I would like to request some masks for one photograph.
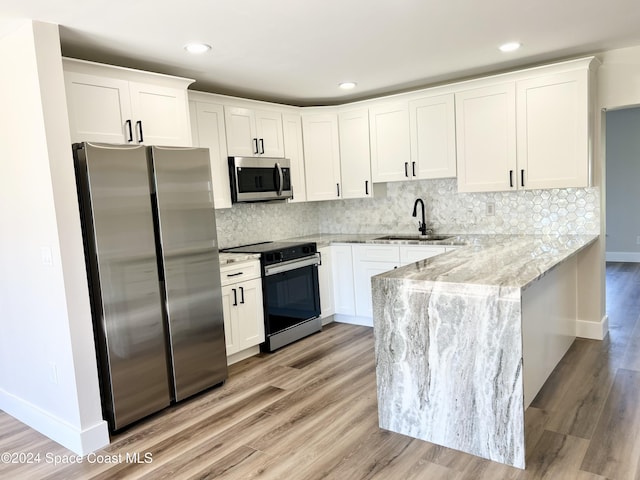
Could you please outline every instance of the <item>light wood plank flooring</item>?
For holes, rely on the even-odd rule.
[[[112,438],[112,444],[98,454],[112,457],[129,454],[151,455],[151,463],[88,463],[55,466],[45,462],[28,465],[0,464],[0,478],[23,479],[287,479],[298,480],[330,478],[344,480],[371,479],[474,479],[624,480],[640,477],[640,266],[613,262],[607,266],[610,336],[603,342],[577,339],[527,411],[527,469],[523,471],[390,432],[378,429],[372,329],[344,324],[330,324],[322,332],[272,354],[254,357],[231,367],[229,380],[223,385],[147,419]],[[56,455],[72,455],[68,451],[0,411],[0,452],[27,452]]]

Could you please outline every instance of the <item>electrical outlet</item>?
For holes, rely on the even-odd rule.
[[[486,205],[486,215],[489,216],[494,216],[495,214],[495,203],[491,202],[487,202]]]
[[[43,265],[48,266],[53,266],[53,260],[52,251],[50,247],[46,246],[45,247],[41,247],[41,260]]]

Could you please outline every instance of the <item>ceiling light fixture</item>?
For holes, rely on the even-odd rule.
[[[209,45],[201,43],[191,43],[185,45],[184,48],[188,53],[195,54],[201,54],[211,50],[212,47]]]
[[[517,50],[521,47],[521,43],[517,42],[509,42],[499,46],[499,50],[506,53],[508,52],[512,52]]]
[[[342,89],[348,90],[349,89],[353,89],[357,84],[354,82],[341,82],[340,84],[339,82],[339,87]]]

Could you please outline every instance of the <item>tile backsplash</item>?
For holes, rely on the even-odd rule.
[[[411,216],[415,199],[423,198],[427,222],[436,232],[451,233],[579,234],[600,232],[600,201],[598,188],[575,188],[510,192],[470,193],[458,193],[456,179],[440,179],[388,183],[386,197],[291,204],[264,203],[235,205],[230,209],[216,210],[220,248],[251,243],[322,233],[417,233],[417,219]],[[494,204],[494,215],[487,215],[488,203]]]

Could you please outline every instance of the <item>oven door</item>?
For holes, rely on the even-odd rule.
[[[265,267],[263,282],[263,289],[265,309],[265,327],[267,335],[273,335],[310,319],[320,316],[320,299],[318,277],[318,271],[319,255],[314,256]]]

